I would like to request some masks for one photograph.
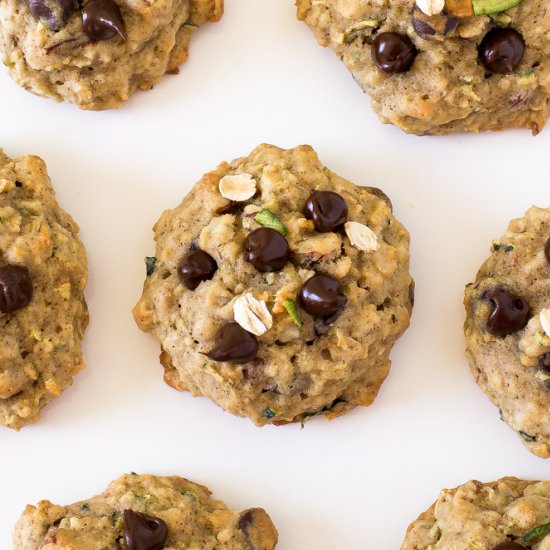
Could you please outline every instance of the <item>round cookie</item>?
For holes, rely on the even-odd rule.
[[[71,384],[74,375],[84,367],[80,344],[88,321],[88,313],[83,294],[87,279],[87,264],[85,250],[77,235],[79,228],[69,215],[59,207],[43,161],[39,158],[32,156],[11,160],[0,149],[0,396],[0,423],[16,430],[38,419],[42,408]]]
[[[223,14],[223,0],[5,0],[0,3],[0,49],[3,53],[3,60],[13,78],[19,85],[35,94],[72,102],[82,109],[99,110],[119,107],[137,89],[147,90],[153,87],[165,73],[177,74],[179,65],[187,59],[191,35],[198,26],[208,21],[217,21]]]
[[[512,220],[502,238],[493,242],[491,255],[478,272],[475,283],[467,286],[465,296],[466,317],[465,328],[468,360],[476,381],[500,411],[501,418],[519,434],[526,447],[537,456],[546,458],[550,456],[550,209],[531,207],[523,218]]]
[[[370,95],[373,108],[383,123],[395,124],[406,132],[419,135],[496,130],[512,127],[526,127],[536,134],[543,128],[550,112],[550,16],[546,0],[420,0],[390,0],[383,2],[371,0],[297,0],[298,17],[310,26],[321,45],[331,47],[346,65],[361,88]]]
[[[205,175],[176,209],[165,212],[155,226],[156,256],[148,259],[143,295],[133,311],[138,326],[160,340],[166,382],[174,388],[206,396],[232,414],[249,417],[257,425],[303,421],[315,415],[337,416],[356,406],[371,404],[389,371],[391,347],[409,325],[413,296],[413,284],[409,272],[409,235],[393,215],[390,200],[378,189],[353,185],[324,167],[311,147],[303,146],[288,150],[262,144],[247,157],[219,165],[218,169]]]
[[[277,545],[278,533],[267,513],[262,508],[253,508],[240,513],[227,508],[223,502],[212,498],[207,488],[180,477],[164,477],[149,475],[128,474],[122,476],[111,483],[103,493],[90,499],[67,506],[59,506],[47,501],[40,501],[36,507],[28,505],[16,525],[13,538],[14,550],[53,550],[80,549],[109,550],[115,548],[131,550],[159,550],[163,548],[175,550],[271,550]]]
[[[460,550],[464,549],[489,550],[521,550],[527,548],[545,549],[550,541],[550,481],[527,481],[509,477],[490,483],[470,481],[454,489],[446,489],[441,492],[437,501],[415,521],[409,527],[401,550]]]

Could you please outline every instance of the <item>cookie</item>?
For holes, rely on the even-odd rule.
[[[3,53],[3,60],[13,78],[19,85],[35,94],[72,102],[81,109],[98,110],[120,107],[137,89],[147,90],[153,87],[165,73],[177,73],[179,65],[187,59],[191,35],[198,26],[208,21],[217,21],[223,14],[223,0],[83,0],[3,0],[0,4],[0,49]]]
[[[526,481],[509,477],[490,483],[470,481],[454,489],[446,489],[441,492],[437,501],[415,521],[409,527],[401,550],[523,550],[527,548],[546,548],[550,540],[550,494],[550,481]]]
[[[139,328],[154,335],[160,341],[166,382],[172,387],[208,397],[228,412],[249,418],[258,425],[302,421],[316,415],[338,416],[357,405],[370,405],[389,371],[391,347],[408,326],[412,305],[413,284],[409,272],[409,234],[393,215],[390,200],[378,189],[354,185],[324,167],[311,147],[303,146],[288,150],[261,144],[247,157],[221,164],[216,170],[205,175],[176,209],[165,212],[155,226],[156,255],[147,260],[147,274],[143,294],[133,312]]]
[[[465,295],[466,318],[465,327],[467,354],[472,372],[478,384],[500,411],[501,418],[518,433],[526,447],[536,455],[546,458],[550,456],[550,209],[532,207],[524,217],[510,222],[506,233],[492,244],[492,254],[478,272],[475,283],[468,285]]]
[[[261,508],[248,509],[240,513],[229,509],[222,501],[214,500],[207,488],[180,477],[164,477],[149,475],[128,474],[112,482],[102,494],[68,506],[59,506],[43,500],[36,506],[27,506],[15,528],[13,540],[14,550],[54,550],[79,549],[110,550],[116,548],[132,550],[159,550],[163,548],[174,550],[272,550],[276,546],[278,535],[276,529],[267,513]]]
[[[44,162],[39,158],[32,156],[11,160],[0,149],[0,409],[0,423],[11,428],[18,429],[37,420],[43,407],[71,385],[73,376],[84,367],[80,344],[88,321],[87,309],[83,293],[87,279],[87,262],[84,248],[77,235],[79,228],[69,215],[59,207]]]
[[[372,106],[382,122],[396,125],[406,132],[419,135],[485,131],[516,127],[528,128],[536,135],[543,127],[550,112],[550,16],[546,0],[416,0],[388,0],[383,2],[372,0],[297,0],[298,17],[309,25],[321,45],[331,47],[346,65],[361,88],[370,95]]]

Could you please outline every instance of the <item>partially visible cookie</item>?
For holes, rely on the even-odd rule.
[[[526,548],[547,549],[550,541],[550,481],[526,481],[511,477],[488,483],[481,483],[477,481],[470,481],[454,489],[446,489],[441,492],[437,501],[410,525],[401,550],[521,550]]]
[[[388,373],[392,346],[409,325],[414,289],[409,270],[409,234],[393,214],[390,200],[378,189],[354,185],[324,167],[311,147],[305,145],[288,150],[262,144],[247,157],[221,164],[218,169],[205,175],[178,207],[163,214],[155,226],[156,256],[149,259],[143,295],[133,311],[138,326],[160,340],[166,382],[178,390],[189,390],[195,395],[205,395],[230,413],[251,418],[257,425],[302,421],[321,413],[331,417],[343,414],[355,406],[371,404]]]
[[[382,122],[394,124],[407,132],[420,135],[497,130],[513,127],[529,128],[535,135],[543,128],[550,113],[550,14],[547,0],[343,0],[296,0],[299,18],[307,23],[321,45],[331,47],[346,65],[361,88],[370,95],[372,106]]]
[[[525,446],[536,455],[546,458],[550,456],[550,209],[532,207],[523,217],[510,222],[507,232],[498,240],[493,242],[491,255],[478,272],[475,283],[467,286],[465,296],[466,317],[465,328],[467,354],[472,372],[478,384],[500,410],[501,418],[517,432]]]
[[[87,264],[85,250],[77,235],[79,228],[69,215],[59,207],[44,162],[39,158],[32,156],[11,160],[0,149],[0,423],[16,430],[38,419],[42,408],[70,385],[74,375],[84,367],[80,343],[89,319],[83,293],[87,279]]]
[[[38,95],[69,101],[84,109],[99,110],[119,107],[136,89],[147,90],[153,87],[165,73],[177,73],[179,65],[187,59],[189,43],[193,32],[205,22],[219,20],[223,12],[223,0],[3,0],[0,4],[0,49],[3,53],[3,61],[15,81],[24,88]]]
[[[270,550],[276,547],[278,536],[277,531],[267,513],[259,507],[239,512],[228,509],[222,501],[214,500],[207,488],[180,477],[168,477],[130,474],[123,476],[112,482],[102,494],[68,506],[59,506],[47,501],[40,501],[36,507],[28,505],[16,525],[13,538],[14,550],[149,550]]]

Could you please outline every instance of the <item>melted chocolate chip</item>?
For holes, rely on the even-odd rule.
[[[195,249],[186,253],[180,261],[177,267],[177,272],[182,283],[190,290],[195,290],[201,282],[212,279],[218,267],[214,258],[204,251],[199,249]]]
[[[245,243],[245,259],[256,267],[259,271],[266,272],[279,271],[285,266],[290,256],[290,250],[287,241],[278,231],[268,228],[259,228],[250,233],[247,237]]]
[[[372,44],[372,54],[373,60],[377,67],[381,70],[388,73],[399,73],[408,71],[412,65],[418,52],[416,48],[408,36],[392,32],[385,32],[377,35]]]
[[[0,268],[0,311],[6,313],[10,313],[28,305],[32,298],[33,292],[33,287],[29,272],[27,268],[23,266],[19,266],[7,265]]]
[[[29,8],[32,16],[53,31],[60,31],[67,23],[72,14],[76,11],[76,5],[74,0],[29,0]]]
[[[504,542],[499,544],[492,549],[494,550],[526,550],[526,547],[523,546],[517,543],[509,541],[510,542]]]
[[[487,321],[487,329],[489,333],[498,336],[506,336],[511,334],[524,328],[529,320],[530,309],[528,304],[520,297],[508,291],[503,288],[499,287],[484,293],[483,298],[491,301],[493,308],[491,313]]]
[[[341,195],[331,191],[313,191],[307,200],[303,212],[307,219],[313,220],[316,230],[320,232],[328,232],[336,230],[340,227],[347,221],[348,211],[347,203]]]
[[[210,358],[216,361],[240,364],[248,363],[256,358],[258,349],[258,342],[256,337],[244,329],[237,322],[231,322],[221,327],[215,337],[215,341],[214,348],[205,354]]]
[[[346,305],[347,299],[338,280],[329,275],[318,273],[309,279],[302,287],[299,293],[298,297],[300,305],[306,312],[315,317],[329,318],[337,313],[341,313],[342,308]]]
[[[549,264],[550,262],[550,238],[549,238],[546,243],[545,246],[545,255],[548,262]]]
[[[108,40],[113,38],[118,34],[122,40],[126,40],[126,37],[123,18],[119,6],[112,0],[88,0],[84,5],[82,12],[83,32],[94,42]]]
[[[525,43],[522,35],[513,29],[497,27],[491,30],[483,39],[479,47],[479,58],[481,62],[487,70],[493,73],[505,74],[512,73],[520,63],[523,58],[525,50]]]
[[[124,510],[125,538],[128,550],[162,550],[168,536],[168,528],[165,522],[158,518],[130,510]]]

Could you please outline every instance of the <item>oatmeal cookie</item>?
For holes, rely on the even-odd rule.
[[[147,90],[153,87],[165,73],[177,73],[179,65],[187,59],[191,35],[200,25],[208,21],[217,21],[223,14],[223,0],[1,0],[0,5],[0,49],[3,53],[3,60],[13,78],[19,85],[35,94],[72,102],[82,109],[99,110],[119,107],[136,89]]]
[[[498,240],[493,242],[491,255],[478,272],[475,283],[468,285],[465,295],[466,318],[465,329],[468,359],[476,381],[500,411],[501,418],[518,434],[527,448],[536,455],[546,458],[550,456],[550,209],[532,207],[524,217],[510,222],[507,232]]]
[[[223,502],[212,498],[211,493],[207,488],[180,477],[164,477],[149,475],[128,474],[112,482],[102,494],[68,506],[59,506],[43,500],[36,506],[27,506],[15,529],[13,540],[15,550],[111,550],[115,548],[123,550],[248,550],[274,550],[278,537],[276,529],[267,513],[261,508],[248,509],[240,513],[227,508]]]
[[[454,489],[443,490],[434,504],[409,526],[402,550],[524,550],[528,548],[543,550],[547,548],[550,540],[550,481],[526,481],[515,478],[504,478],[490,483],[481,483],[477,481],[470,481]]]
[[[69,215],[59,207],[44,162],[39,158],[32,156],[11,160],[0,149],[0,416],[0,423],[16,430],[39,419],[41,408],[71,385],[73,376],[84,367],[81,348],[81,341],[88,322],[88,314],[83,292],[87,279],[87,264],[85,250],[77,235],[79,228]]]
[[[393,215],[390,201],[379,189],[354,185],[325,168],[309,145],[287,150],[263,144],[247,157],[219,165],[218,169],[205,175],[176,209],[165,212],[155,226],[156,256],[149,258],[143,295],[133,311],[138,326],[160,340],[166,382],[178,390],[189,390],[194,395],[205,395],[230,413],[251,418],[258,425],[304,420],[318,414],[339,415],[358,405],[370,405],[389,371],[391,347],[408,326],[412,308],[413,284],[409,272],[409,234]]]
[[[309,25],[321,45],[332,48],[353,74],[354,79],[371,98],[372,106],[382,122],[394,124],[407,132],[420,135],[497,130],[512,127],[530,128],[536,135],[543,127],[550,112],[550,13],[546,0],[400,0],[297,0],[298,17]]]

